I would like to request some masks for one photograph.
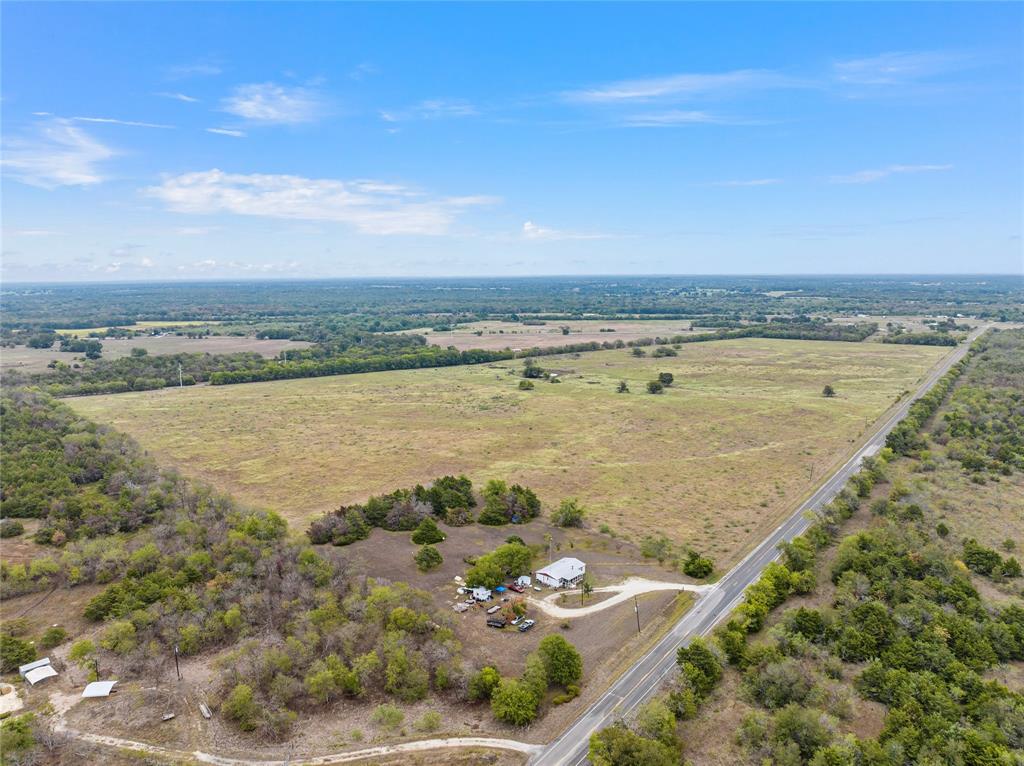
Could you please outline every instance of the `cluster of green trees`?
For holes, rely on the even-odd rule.
[[[347,545],[369,536],[371,529],[377,527],[392,531],[413,531],[432,516],[446,520],[449,524],[458,525],[472,522],[470,509],[476,506],[471,480],[464,476],[446,476],[435,480],[429,488],[419,485],[411,489],[401,489],[385,495],[370,497],[366,503],[341,507],[312,522],[307,533],[313,544]]]
[[[469,585],[490,588],[498,587],[506,578],[519,576],[531,572],[534,552],[519,539],[501,545],[493,551],[479,557],[472,563],[465,576],[465,580]]]
[[[975,350],[979,363],[972,365],[957,386],[942,417],[933,429],[932,436],[935,442],[944,446],[948,457],[959,462],[964,469],[978,476],[987,473],[1009,475],[1018,470],[1024,470],[1024,378],[1024,330],[989,332],[976,343]]]
[[[541,640],[537,649],[527,657],[523,674],[520,678],[502,677],[494,666],[486,666],[470,677],[467,694],[470,700],[481,702],[489,701],[493,715],[497,720],[517,726],[525,726],[536,719],[550,687],[560,687],[565,691],[552,699],[553,704],[561,704],[578,696],[583,673],[583,660],[577,649],[561,635],[551,634]]]
[[[922,332],[920,333],[903,333],[886,335],[882,339],[882,343],[893,344],[919,345],[940,346],[956,346],[959,342],[957,338],[947,333],[939,332]]]
[[[83,353],[89,359],[99,359],[102,351],[102,344],[99,340],[70,337],[66,337],[61,340],[60,345],[60,351],[64,352]]]
[[[992,579],[1000,580],[1008,578],[1022,577],[1022,567],[1018,560],[1012,556],[1005,559],[996,551],[979,544],[974,538],[969,538],[963,541],[963,561],[969,569]]]
[[[147,458],[123,435],[80,418],[69,408],[42,392],[7,387],[0,403],[0,431],[4,452],[0,467],[0,512],[6,521],[12,517],[43,519],[35,538],[36,542],[58,546],[73,540],[139,529],[170,503],[170,486]]]
[[[515,524],[527,523],[541,514],[541,504],[535,493],[530,489],[518,484],[509,485],[503,480],[491,479],[482,489],[483,507],[478,517],[479,524],[498,526],[510,523]]]
[[[436,480],[429,488],[419,485],[411,489],[401,489],[385,495],[373,496],[365,503],[341,507],[313,521],[306,533],[313,544],[347,545],[369,536],[372,528],[377,527],[392,531],[413,531],[429,518],[436,517],[455,527],[474,522],[472,509],[478,506],[471,480],[464,476],[445,476]],[[477,519],[482,524],[497,525],[526,523],[541,514],[541,504],[533,491],[518,484],[508,485],[504,480],[489,480],[480,493],[483,504]]]
[[[910,407],[907,415],[891,430],[886,439],[886,446],[899,455],[909,455],[915,453],[924,446],[921,430],[925,424],[944,402],[957,380],[967,368],[975,351],[979,346],[975,343],[964,358],[954,365],[926,394],[915,401]]]

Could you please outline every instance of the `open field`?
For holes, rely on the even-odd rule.
[[[624,321],[598,320],[559,320],[540,325],[528,325],[520,322],[484,321],[462,324],[452,331],[435,331],[427,327],[409,331],[424,335],[431,344],[444,347],[454,346],[460,350],[475,349],[499,350],[507,348],[544,348],[584,342],[627,341],[658,336],[680,335],[691,332],[691,322],[687,320],[646,320]],[[563,334],[562,327],[570,328],[568,334]]]
[[[533,487],[548,508],[569,496],[578,496],[591,510],[591,520],[636,538],[657,531],[706,551],[725,565],[771,529],[871,422],[945,353],[941,348],[746,339],[684,346],[676,358],[635,358],[623,350],[542,359],[544,366],[562,371],[563,384],[538,383],[535,391],[518,391],[518,363],[390,372],[232,386],[131,393],[69,400],[80,413],[132,434],[160,460],[230,492],[245,503],[276,508],[300,527],[312,516],[338,505],[449,473],[464,472],[477,482],[501,476]],[[674,373],[677,383],[658,397],[643,392],[644,384],[662,370]],[[826,382],[840,394],[832,400],[820,396]],[[617,381],[627,380],[633,393],[615,394]]]
[[[116,325],[116,327],[134,330],[150,330],[170,328],[202,327],[221,324],[219,320],[211,321],[196,320],[172,321],[140,321],[124,325]],[[66,329],[58,329],[54,331],[60,334],[76,337],[86,337],[91,333],[101,333],[114,326],[101,326],[88,328]]]
[[[220,354],[250,351],[269,358],[277,355],[281,350],[304,348],[312,344],[302,341],[278,340],[239,336],[213,336],[197,339],[174,335],[142,336],[123,339],[102,339],[102,358],[107,359],[117,359],[130,355],[132,348],[144,348],[151,354],[200,353]],[[52,349],[37,349],[21,346],[0,349],[0,368],[5,371],[16,369],[26,372],[45,372],[50,361],[55,360],[69,364],[81,358],[82,354],[59,351],[56,343]]]

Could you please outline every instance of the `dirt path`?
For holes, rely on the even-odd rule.
[[[120,738],[75,730],[58,724],[57,730],[73,738],[96,745],[118,749],[129,749],[180,761],[194,761],[215,766],[324,766],[360,761],[371,758],[410,752],[417,752],[438,749],[469,747],[510,750],[531,755],[541,750],[543,746],[524,743],[513,740],[482,737],[466,737],[426,740],[374,747],[354,751],[311,757],[295,757],[284,760],[261,760],[233,758],[200,751],[187,752]]]
[[[563,607],[552,602],[564,595],[578,595],[580,590],[563,591],[549,595],[542,599],[528,598],[529,603],[549,615],[559,619],[582,617],[611,607],[644,593],[667,590],[690,591],[700,594],[707,592],[713,585],[696,585],[684,583],[648,580],[644,578],[632,577],[617,585],[594,588],[594,593],[614,593],[618,594],[588,607]]]

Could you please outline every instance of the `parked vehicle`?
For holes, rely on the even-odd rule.
[[[525,632],[531,629],[535,625],[535,621],[531,619],[526,619],[518,628],[519,632]]]
[[[543,591],[541,590],[543,589],[539,586],[533,586],[533,590],[539,592]]]
[[[524,618],[523,616],[517,616],[511,620],[511,625],[515,626],[522,622]]]
[[[490,627],[501,629],[506,626],[506,619],[499,617],[495,617],[487,619],[487,625]]]
[[[500,610],[501,606],[496,604],[496,605],[490,607],[485,611],[489,615],[494,614]]]
[[[517,593],[524,593],[524,588],[516,584],[508,585],[509,589]]]

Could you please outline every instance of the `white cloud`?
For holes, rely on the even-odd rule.
[[[666,76],[618,81],[585,89],[567,91],[562,94],[563,99],[574,102],[597,103],[647,102],[659,100],[685,98],[731,91],[776,89],[801,86],[798,81],[771,71],[763,70],[737,70],[729,72],[710,74],[678,74]]]
[[[348,74],[348,77],[353,80],[361,80],[368,76],[375,75],[379,73],[378,67],[372,63],[368,62],[364,62],[357,65],[350,70]]]
[[[217,64],[206,61],[201,61],[194,63],[174,66],[167,68],[166,72],[168,79],[182,79],[190,77],[203,76],[215,76],[222,73],[222,68]]]
[[[161,97],[188,103],[195,103],[199,102],[199,99],[180,92],[158,92],[156,95]]]
[[[754,124],[752,123],[743,123],[701,111],[668,110],[664,112],[629,115],[623,119],[622,124],[628,127],[638,127],[642,128],[655,127],[673,127],[702,124],[716,124],[720,125],[735,124]]]
[[[214,134],[222,135],[240,138],[246,136],[245,132],[240,130],[216,127],[212,128],[205,128],[206,132]]]
[[[968,63],[968,58],[960,54],[937,52],[888,52],[874,56],[833,62],[833,74],[839,82],[852,85],[882,86],[908,84],[918,80],[957,70]]]
[[[522,228],[522,237],[527,240],[542,241],[587,240],[608,239],[609,235],[597,233],[589,233],[560,230],[539,226],[530,221],[526,221]]]
[[[891,165],[883,168],[863,170],[847,175],[838,175],[830,177],[829,182],[839,184],[862,184],[874,182],[884,179],[892,175],[944,171],[951,170],[953,166],[949,164],[938,165],[934,164],[925,164],[923,165]]]
[[[7,230],[8,234],[13,236],[32,237],[41,237],[56,236],[61,234],[61,232],[51,230],[39,229],[15,229],[13,230]]]
[[[380,118],[386,122],[397,122],[420,119],[429,120],[475,116],[479,114],[478,109],[468,102],[461,100],[432,99],[422,101],[406,109],[394,111],[388,110],[380,112]]]
[[[251,121],[272,124],[295,124],[316,121],[323,111],[323,102],[318,93],[307,88],[282,86],[271,82],[240,85],[236,87],[232,95],[221,101],[221,110]]]
[[[144,190],[148,195],[163,200],[170,209],[178,212],[206,214],[220,213],[288,219],[330,221],[348,224],[361,233],[382,235],[401,234],[436,235],[445,233],[460,212],[467,208],[493,202],[494,198],[479,196],[431,198],[409,187],[369,180],[311,179],[292,175],[230,174],[215,169],[169,177],[160,185]]]
[[[759,179],[739,180],[731,180],[714,182],[710,185],[721,187],[756,187],[780,184],[783,180],[776,178],[763,178]]]
[[[17,138],[6,141],[3,159],[0,164],[8,174],[26,184],[48,189],[64,186],[85,186],[97,184],[105,180],[100,168],[101,163],[115,155],[115,151],[89,136],[85,131],[62,119],[56,119],[39,126],[37,135],[31,138]]]
[[[79,122],[110,124],[125,126],[165,129],[174,129],[174,126],[162,124],[158,124],[136,121],[129,121],[112,118],[74,116],[69,119]]]

